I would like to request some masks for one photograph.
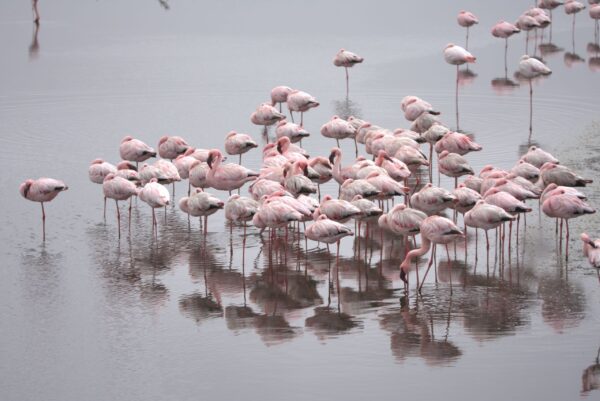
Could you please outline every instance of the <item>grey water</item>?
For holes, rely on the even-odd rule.
[[[464,46],[465,32],[454,19],[462,8],[476,13],[482,21],[470,31],[469,48],[477,57],[477,63],[462,71],[459,86],[460,127],[485,148],[466,157],[477,171],[488,163],[509,169],[532,142],[555,154],[562,162],[596,181],[584,190],[593,206],[600,206],[600,162],[598,140],[600,132],[600,51],[587,10],[577,16],[574,32],[562,8],[554,9],[552,31],[530,36],[529,49],[548,64],[554,74],[533,83],[532,137],[529,133],[529,85],[514,75],[526,45],[524,33],[510,38],[505,72],[504,42],[490,36],[491,26],[502,18],[513,22],[532,1],[329,2],[237,1],[40,1],[41,24],[36,31],[28,1],[0,1],[0,157],[2,161],[0,224],[0,400],[100,400],[283,399],[294,400],[425,399],[549,400],[600,399],[600,291],[598,274],[583,257],[578,237],[583,230],[600,237],[599,215],[572,221],[569,262],[558,251],[553,221],[538,214],[537,203],[504,265],[493,251],[487,264],[483,236],[470,235],[466,263],[462,243],[450,248],[451,261],[438,250],[438,270],[429,275],[421,296],[405,293],[397,272],[404,253],[403,241],[380,236],[378,230],[342,241],[339,266],[335,265],[335,250],[291,236],[271,242],[250,226],[244,241],[242,227],[227,224],[222,213],[209,217],[208,236],[174,206],[159,214],[158,237],[152,237],[149,207],[134,200],[131,229],[125,221],[118,239],[114,204],[102,218],[102,189],[87,179],[88,164],[98,156],[116,164],[121,137],[133,135],[156,147],[161,135],[180,135],[199,148],[222,148],[225,134],[232,129],[249,133],[264,144],[261,128],[251,125],[249,116],[277,84],[300,88],[316,96],[322,106],[305,114],[304,123],[312,135],[303,144],[311,155],[327,155],[336,142],[321,137],[318,129],[333,115],[355,115],[387,128],[409,127],[400,110],[400,99],[410,94],[425,98],[441,111],[441,121],[455,128],[455,69],[443,62],[442,51],[449,41]],[[62,178],[71,188],[46,206],[47,240],[42,242],[40,207],[20,197],[17,186],[28,177]],[[360,53],[366,61],[350,71],[350,94],[346,97],[344,71],[333,66],[333,56],[341,47]],[[244,154],[244,165],[260,168],[260,150]],[[354,143],[343,141],[344,164],[354,158]],[[177,184],[175,198],[185,195],[187,184]],[[323,187],[323,193],[337,194],[337,184]],[[442,176],[441,185],[450,189],[454,182]]]

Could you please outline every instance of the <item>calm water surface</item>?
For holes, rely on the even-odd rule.
[[[553,222],[532,212],[520,243],[502,268],[493,254],[487,266],[482,239],[475,264],[475,239],[471,236],[466,264],[462,244],[456,247],[457,262],[449,263],[442,252],[437,275],[430,274],[421,297],[405,297],[397,270],[403,255],[402,241],[375,235],[344,240],[338,269],[327,250],[311,242],[269,243],[251,228],[242,251],[242,228],[228,226],[221,213],[210,218],[208,236],[201,236],[198,223],[171,207],[159,225],[159,238],[152,238],[149,209],[141,202],[135,202],[131,233],[117,239],[113,204],[103,222],[101,187],[87,181],[88,162],[98,157],[117,163],[120,138],[129,133],[155,145],[164,134],[181,135],[200,148],[222,147],[223,135],[233,128],[261,139],[260,129],[249,123],[249,115],[275,85],[285,84],[312,92],[323,105],[305,115],[306,126],[314,135],[304,143],[310,153],[326,155],[334,143],[318,135],[320,126],[334,114],[354,114],[387,128],[407,127],[398,106],[403,95],[415,94],[435,103],[447,125],[455,126],[454,69],[443,62],[441,51],[448,42],[464,44],[464,31],[456,25],[455,14],[462,8],[476,12],[482,23],[471,30],[470,48],[479,60],[460,76],[460,128],[473,134],[485,151],[467,156],[475,170],[490,162],[509,169],[528,146],[529,114],[528,85],[513,76],[525,46],[524,34],[510,39],[506,74],[503,42],[490,36],[489,28],[501,18],[513,21],[532,1],[484,2],[429,2],[427,7],[383,2],[300,3],[223,1],[214,4],[172,0],[167,10],[157,1],[41,1],[42,23],[36,35],[27,2],[9,0],[0,3],[0,47],[2,54],[0,81],[0,141],[2,200],[0,238],[3,259],[0,286],[0,398],[8,400],[320,399],[426,399],[551,400],[598,399],[600,330],[600,294],[598,277],[581,256],[578,234],[584,230],[600,236],[598,215],[572,222],[571,260],[565,264],[557,254]],[[587,13],[578,16],[575,32],[561,8],[555,12],[551,43],[548,32],[537,39],[536,51],[555,72],[548,78],[534,82],[533,141],[596,182],[585,190],[593,204],[599,206],[600,56]],[[47,206],[48,241],[41,243],[39,206],[21,199],[16,188],[26,177],[62,177],[71,189]],[[363,55],[367,61],[351,71],[350,97],[346,100],[343,71],[333,67],[330,60],[341,46]],[[259,151],[243,156],[248,167],[259,167]],[[344,142],[343,150],[351,156],[354,144]],[[186,185],[178,184],[175,197],[185,193]],[[326,185],[323,192],[336,193],[337,186]],[[453,294],[448,289],[452,269]]]

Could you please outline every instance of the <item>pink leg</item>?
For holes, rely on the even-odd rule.
[[[43,202],[41,202],[42,216],[43,235],[43,241],[45,241],[45,221],[46,217],[45,213],[44,206]]]
[[[430,269],[433,263],[435,250],[437,246],[438,245],[434,244],[433,245],[430,255],[430,259],[425,273],[421,283],[419,287],[418,285],[418,292],[421,293],[421,289],[424,283]]]
[[[565,245],[566,251],[566,261],[568,261],[569,257],[569,240],[570,236],[569,227],[569,220],[567,219],[565,219],[566,227],[566,241]]]
[[[107,199],[105,195],[104,199],[104,203],[103,216],[105,222],[106,220],[106,207]]]
[[[117,212],[118,226],[118,236],[120,239],[120,212],[117,199],[116,201],[115,199],[116,208]]]

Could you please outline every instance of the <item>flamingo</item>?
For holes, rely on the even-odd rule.
[[[301,161],[307,161],[307,155],[303,153],[300,153],[304,150],[291,144],[291,141],[288,137],[284,136],[277,140],[276,145],[276,150],[288,160],[292,162]]]
[[[465,158],[460,155],[456,153],[451,153],[445,150],[439,154],[438,161],[438,167],[440,172],[444,175],[450,177],[454,177],[454,188],[458,187],[458,177],[469,174],[471,175],[475,173],[472,168],[468,163]]]
[[[434,250],[430,256],[429,263],[421,284],[418,288],[419,293],[421,290],[422,284],[425,280],[427,274],[433,262],[433,255],[436,244],[442,244],[446,245],[459,239],[464,237],[463,232],[450,219],[435,215],[425,218],[420,225],[420,231],[422,240],[420,248],[414,249],[408,252],[400,266],[400,278],[405,284],[405,288],[408,292],[408,272],[412,259],[419,257],[427,253],[430,249],[432,244],[434,245]],[[450,284],[452,284],[451,277]]]
[[[472,189],[468,187],[465,183],[461,183],[452,191],[452,195],[457,199],[452,206],[458,212],[464,215],[467,212],[473,208],[476,204],[482,197],[479,192]]]
[[[599,25],[600,15],[600,4],[591,4],[589,11],[589,16],[594,20],[595,26],[594,33],[595,41],[597,44],[600,29]]]
[[[339,222],[344,223],[353,218],[362,217],[362,213],[361,209],[354,205],[349,201],[338,199],[334,199],[329,195],[325,195],[320,203],[318,210],[319,210],[319,214],[316,215],[317,218],[321,213],[325,215],[330,219]],[[357,195],[352,199],[354,200],[359,195]],[[366,200],[361,197],[361,199]]]
[[[409,188],[403,186],[389,176],[385,173],[374,171],[366,177],[367,182],[372,185],[380,192],[377,197],[381,200],[390,199],[394,197],[408,194]]]
[[[472,13],[468,11],[461,10],[457,17],[457,21],[460,26],[466,28],[467,33],[466,34],[466,44],[465,48],[468,49],[469,39],[469,31],[470,27],[474,25],[479,23],[478,18]]]
[[[51,178],[39,178],[36,180],[28,179],[19,186],[19,191],[22,196],[27,199],[34,202],[40,202],[42,211],[43,242],[45,240],[45,221],[46,217],[44,207],[44,202],[49,202],[55,198],[59,193],[68,189],[68,187],[64,182]]]
[[[196,164],[199,161],[190,154],[194,152],[194,148],[189,148],[184,154],[177,156],[173,163],[176,168],[180,178],[183,179],[188,179],[188,197],[191,193],[191,183],[189,180],[191,166]]]
[[[357,195],[361,195],[363,198],[370,199],[380,196],[380,191],[376,187],[370,183],[365,179],[348,179],[341,185],[340,192],[340,199],[350,201]]]
[[[271,105],[274,106],[279,103],[279,112],[282,113],[282,103],[287,102],[287,98],[289,94],[294,90],[287,86],[277,86],[271,90]]]
[[[159,139],[158,152],[159,156],[164,159],[174,160],[178,156],[185,153],[190,147],[186,141],[182,138],[178,136],[163,136]]]
[[[189,173],[188,177],[190,185],[196,188],[204,188],[208,186],[207,181],[207,176],[210,169],[207,163],[197,160],[191,164],[189,168]]]
[[[346,180],[352,178],[352,179],[356,178],[356,170],[355,166],[350,166],[342,167],[341,163],[342,157],[342,153],[340,149],[336,147],[337,148],[332,148],[329,158],[330,163],[334,166],[332,171],[333,177],[338,184],[342,185]]]
[[[525,14],[520,15],[515,23],[516,27],[521,30],[527,32],[526,37],[526,54],[528,51],[529,35],[529,31],[540,27],[541,25],[533,16]]]
[[[105,178],[102,185],[105,201],[105,207],[106,205],[106,198],[114,199],[117,211],[118,227],[118,231],[119,239],[121,234],[120,225],[120,212],[118,202],[129,199],[133,196],[137,196],[138,190],[136,184],[124,178],[113,173],[109,173]],[[131,227],[131,202],[129,208],[129,227]]]
[[[287,104],[293,123],[293,112],[295,111],[301,113],[301,120],[300,125],[303,126],[303,113],[307,111],[312,108],[318,107],[319,103],[313,96],[305,92],[297,90],[294,90],[288,94]]]
[[[569,236],[570,238],[569,223],[570,219],[588,214],[592,214],[597,211],[576,196],[565,193],[549,197],[542,203],[542,211],[549,217],[565,220],[566,224],[566,260],[568,260],[569,248]],[[562,220],[561,222],[561,240],[562,238]]]
[[[583,243],[583,253],[588,259],[590,265],[597,269],[600,269],[600,239],[596,239],[592,240],[587,233],[583,233],[579,236]],[[600,270],[598,270],[599,275],[600,274]]]
[[[221,164],[223,157],[221,152],[217,149],[213,149],[209,152],[209,156],[207,162],[209,169],[206,178],[207,186],[220,190],[230,191],[240,188],[247,182],[254,180],[258,177],[258,173],[252,171],[238,164]]]
[[[482,150],[482,146],[473,141],[470,137],[464,134],[450,131],[445,134],[441,139],[437,141],[434,147],[436,153],[440,154],[445,150],[451,153],[455,153],[462,156],[472,151],[478,151]]]
[[[337,243],[336,263],[336,267],[339,266],[339,244],[341,239],[345,237],[354,235],[351,229],[339,223],[329,219],[326,215],[321,214],[314,223],[307,227],[305,234],[306,237],[314,241],[326,243],[328,247],[332,243]]]
[[[550,162],[556,164],[560,164],[559,160],[551,154],[536,146],[530,146],[526,154],[523,155],[519,160],[529,163],[538,168],[541,168],[546,162]]]
[[[218,198],[200,189],[196,189],[196,192],[187,197],[180,198],[179,205],[180,209],[185,213],[194,217],[204,217],[204,234],[207,235],[207,219],[208,217],[224,207],[224,202]]]
[[[153,178],[138,191],[138,197],[152,208],[152,219],[153,233],[158,230],[157,227],[157,223],[154,209],[157,208],[165,207],[170,204],[170,195],[166,187],[161,184],[159,184],[157,178]]]
[[[539,178],[540,174],[540,170],[535,166],[521,159],[515,166],[511,168],[510,173],[514,174],[532,182],[536,182]]]
[[[356,64],[362,63],[364,60],[364,58],[352,52],[348,51],[344,49],[340,49],[336,55],[333,60],[333,64],[337,67],[344,67],[346,74],[346,97],[349,93],[349,81],[348,68],[352,68]]]
[[[456,88],[455,92],[456,114],[457,130],[459,130],[458,94],[459,78],[459,66],[466,63],[475,63],[476,57],[463,48],[454,44],[450,43],[446,47],[444,51],[444,58],[447,63],[456,66]]]
[[[140,178],[137,169],[137,167],[128,161],[121,161],[116,166],[117,170],[115,175],[126,179],[132,182],[137,186],[140,182]]]
[[[529,140],[531,140],[532,130],[533,106],[533,94],[532,79],[537,77],[541,75],[548,75],[552,73],[552,72],[544,63],[537,59],[527,55],[523,55],[519,63],[519,73],[528,80],[529,86],[530,104],[530,113],[529,136]]]
[[[130,136],[127,136],[122,139],[119,150],[121,159],[138,163],[143,162],[152,157],[156,157],[157,153],[154,149],[140,140],[134,138]]]
[[[593,183],[593,180],[584,178],[578,175],[565,166],[550,162],[546,162],[540,169],[540,178],[544,186],[553,183],[560,186],[575,187],[584,187],[588,184]]]
[[[301,142],[303,138],[310,136],[310,133],[298,124],[292,123],[284,119],[277,123],[276,132],[276,137],[280,138],[284,136],[288,137],[292,143]]]
[[[401,102],[401,108],[404,113],[405,119],[412,122],[416,120],[420,115],[424,113],[428,113],[434,115],[440,115],[439,111],[436,111],[430,103],[416,96],[405,96]]]
[[[243,197],[238,194],[235,194],[230,197],[225,205],[225,215],[226,219],[233,223],[241,222],[244,228],[243,239],[243,247],[245,250],[246,232],[247,222],[252,220],[253,216],[258,212],[259,205],[258,202],[251,198]]]
[[[380,150],[377,155],[377,157],[375,160],[375,165],[384,169],[391,178],[397,181],[406,180],[411,174],[411,172],[406,164],[396,158],[389,156],[385,150]]]
[[[242,155],[252,149],[258,147],[258,145],[249,135],[241,133],[237,133],[236,131],[231,131],[226,135],[225,144],[225,151],[230,155],[239,155],[239,163],[241,166],[242,160]]]
[[[105,178],[109,174],[114,174],[118,171],[116,167],[110,163],[106,162],[102,159],[96,159],[92,161],[92,162],[88,170],[88,173],[90,181],[97,184],[102,184]],[[104,198],[104,220],[106,217],[106,195]]]
[[[256,111],[252,113],[250,119],[252,123],[256,125],[263,125],[266,133],[266,127],[274,124],[284,119],[285,119],[285,115],[280,112],[276,109],[269,103],[262,103],[257,107]]]
[[[481,193],[481,188],[483,180],[482,178],[472,175],[468,175],[463,182],[466,187],[471,189],[479,193]]]
[[[265,195],[269,195],[276,192],[281,191],[285,191],[283,185],[278,182],[269,179],[263,178],[259,178],[251,184],[248,190],[252,198],[257,201],[261,200]]]
[[[540,196],[540,202],[543,203],[547,199],[552,196],[566,194],[578,197],[580,199],[583,201],[587,201],[587,196],[581,192],[572,187],[560,186],[554,183],[550,183],[552,184],[547,185],[543,191]]]
[[[492,188],[486,192],[484,199],[486,203],[500,207],[512,216],[530,212],[533,210],[523,202],[519,200],[507,192],[503,191],[496,187]],[[512,220],[509,223],[509,258],[510,256],[512,229]],[[518,225],[517,227],[517,240],[518,238]]]
[[[317,186],[308,178],[303,174],[307,174],[308,164],[307,160],[298,160],[292,166],[288,165],[284,171],[284,188],[289,191],[292,195],[297,196],[301,194],[309,194],[317,192]]]
[[[414,208],[420,210],[428,215],[432,215],[438,213],[451,206],[456,201],[456,197],[446,189],[434,186],[430,182],[410,197],[410,203]]]
[[[356,135],[356,130],[352,124],[345,120],[337,116],[333,116],[330,121],[329,121],[322,126],[320,131],[323,136],[327,138],[332,138],[336,139],[338,149],[339,147],[339,140],[347,138]]]
[[[492,27],[491,33],[493,37],[504,39],[505,41],[504,63],[505,69],[505,79],[508,79],[507,66],[507,61],[508,41],[509,37],[521,31],[517,26],[509,22],[503,20],[500,21]]]

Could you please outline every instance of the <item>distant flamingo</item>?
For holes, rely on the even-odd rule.
[[[540,202],[543,203],[547,199],[552,196],[567,194],[573,196],[577,197],[583,201],[587,201],[587,196],[581,192],[571,187],[559,186],[554,183],[550,183],[552,184],[547,185],[543,191],[540,196]]]
[[[422,113],[427,113],[435,115],[441,114],[433,108],[431,104],[416,96],[405,96],[401,102],[401,108],[404,113],[404,117],[409,121],[415,121]]]
[[[180,198],[179,206],[182,211],[192,216],[201,218],[204,217],[204,234],[206,235],[208,231],[207,222],[208,217],[224,207],[224,203],[218,198],[200,189],[196,189],[196,192],[187,197]]]
[[[439,171],[444,175],[454,178],[454,188],[458,187],[458,177],[470,174],[474,174],[473,170],[464,157],[456,153],[451,153],[444,149],[439,155],[438,159],[438,163]]]
[[[216,149],[212,149],[209,153],[209,157],[207,161],[210,170],[206,176],[207,185],[218,190],[225,190],[230,192],[241,187],[247,182],[254,180],[258,177],[258,173],[252,171],[238,164],[221,164],[223,157],[220,151]]]
[[[137,163],[142,162],[152,157],[156,157],[157,154],[155,150],[140,140],[134,138],[130,136],[127,136],[122,139],[119,150],[120,150],[120,155],[123,160],[131,161]]]
[[[504,39],[505,41],[504,63],[505,69],[505,78],[507,79],[508,74],[507,67],[508,38],[514,34],[519,33],[521,30],[515,25],[505,21],[500,21],[492,27],[491,33],[494,37]]]
[[[327,138],[332,138],[336,139],[337,145],[339,149],[339,140],[347,138],[352,136],[356,134],[356,130],[352,124],[345,120],[337,116],[333,116],[329,121],[322,126],[320,131],[323,136]]]
[[[532,16],[525,14],[521,14],[515,23],[515,25],[517,28],[526,32],[526,47],[525,52],[528,53],[529,33],[532,30],[541,26],[539,22]]]
[[[348,179],[341,185],[340,192],[340,199],[351,201],[356,195],[360,195],[364,198],[368,199],[372,199],[379,196],[380,192],[375,186],[370,183],[365,179]]]
[[[529,139],[531,142],[532,130],[533,106],[533,94],[532,79],[541,75],[548,75],[553,72],[542,62],[535,58],[531,57],[527,55],[523,55],[519,63],[519,73],[528,80],[529,86],[530,104],[530,114],[529,135]]]
[[[405,284],[405,288],[408,292],[408,273],[411,261],[415,258],[422,256],[428,252],[433,244],[434,248],[430,257],[427,269],[420,286],[417,284],[419,293],[420,291],[428,272],[433,263],[433,255],[436,244],[442,244],[446,245],[459,239],[464,236],[463,232],[450,220],[440,216],[434,215],[426,218],[422,221],[420,226],[421,240],[421,247],[408,252],[400,266],[400,278]],[[452,280],[450,277],[450,284],[452,289]]]
[[[318,107],[319,103],[313,96],[305,92],[297,90],[294,90],[288,94],[287,104],[293,123],[293,112],[295,111],[301,113],[301,118],[300,125],[303,126],[303,113],[307,111],[312,108]]]
[[[243,197],[238,194],[235,194],[230,197],[225,205],[225,218],[232,223],[241,223],[243,226],[243,236],[242,240],[243,242],[242,247],[244,253],[245,251],[247,222],[251,221],[254,216],[258,211],[259,206],[258,202],[251,198]]]
[[[584,187],[588,184],[593,183],[593,180],[584,178],[580,176],[565,166],[548,162],[546,162],[540,169],[540,177],[544,185],[548,185],[552,183],[560,186],[575,187]]]
[[[452,131],[445,134],[434,146],[436,153],[440,154],[445,150],[451,153],[455,153],[462,156],[472,151],[482,151],[482,146],[473,141],[468,135]]]
[[[429,183],[411,196],[410,201],[411,206],[429,215],[432,215],[440,212],[447,208],[452,206],[456,199],[455,196],[444,188],[437,187],[430,183]]]
[[[277,86],[271,90],[271,105],[274,106],[279,103],[279,112],[282,112],[282,103],[287,102],[287,97],[293,90],[292,88],[285,86]]]
[[[118,227],[118,236],[121,237],[120,212],[118,202],[126,200],[138,194],[138,188],[134,183],[122,177],[118,176],[113,173],[109,173],[105,178],[103,184],[103,190],[105,201],[105,207],[106,205],[106,198],[114,199],[117,211]],[[131,202],[129,208],[129,226],[131,229]]]
[[[461,10],[456,18],[458,23],[461,27],[465,27],[467,32],[466,35],[466,43],[465,48],[468,49],[469,45],[469,31],[470,27],[474,25],[479,23],[478,19],[472,12]]]
[[[170,195],[166,187],[158,183],[157,179],[154,178],[138,191],[138,197],[152,208],[152,222],[153,234],[158,231],[156,218],[154,209],[157,208],[165,207],[170,204]]]
[[[406,164],[396,158],[389,156],[385,150],[380,150],[377,155],[377,157],[375,160],[375,165],[380,167],[384,169],[391,178],[397,181],[406,180],[411,174],[411,172]]]
[[[265,195],[269,195],[276,192],[281,191],[285,191],[283,185],[278,182],[269,179],[263,178],[259,178],[251,184],[248,190],[253,199],[257,201],[261,200]]]
[[[333,175],[333,167],[329,160],[326,157],[318,156],[313,158],[309,159],[309,166],[316,171],[319,176],[318,178],[313,179],[313,182],[317,183],[318,188],[319,200],[320,198],[320,185],[328,182],[332,179]]]
[[[269,103],[263,103],[257,107],[256,111],[252,113],[250,118],[252,123],[256,125],[260,125],[264,126],[266,134],[266,127],[274,124],[281,120],[285,119],[285,115],[280,112],[276,109]]]
[[[326,215],[321,214],[317,220],[306,229],[305,236],[314,241],[326,243],[328,247],[332,243],[337,243],[336,263],[336,267],[339,266],[339,243],[342,238],[354,235],[351,229],[343,225],[332,220],[328,219]]]
[[[88,174],[90,179],[93,183],[100,184],[104,182],[105,177],[112,173],[113,174],[117,173],[117,168],[113,165],[101,159],[96,159],[92,161],[92,162],[88,170]],[[104,198],[104,220],[106,217],[106,195]]]
[[[248,134],[238,133],[234,131],[230,131],[227,135],[225,141],[225,151],[230,155],[239,155],[239,163],[241,166],[242,160],[242,154],[247,152],[253,148],[259,147],[258,145]]]
[[[189,148],[184,154],[180,155],[173,161],[173,165],[177,168],[178,173],[181,179],[188,179],[188,197],[191,193],[191,182],[189,181],[189,177],[191,166],[199,163],[197,159],[190,155],[194,152],[194,148]]]
[[[566,224],[566,260],[568,260],[570,231],[569,230],[569,220],[573,218],[588,214],[592,214],[596,212],[596,210],[592,208],[576,196],[564,194],[549,197],[542,203],[542,210],[547,216],[559,219],[561,219],[561,240],[562,238],[562,220],[565,220]]]
[[[479,200],[475,206],[468,212],[464,216],[465,225],[477,229],[483,229],[486,237],[486,250],[487,260],[489,264],[489,240],[488,231],[499,227],[506,222],[515,220],[515,216],[513,216],[500,207],[488,203],[484,200]]]
[[[49,202],[55,198],[59,193],[68,189],[64,182],[50,178],[39,178],[36,180],[28,179],[20,185],[19,190],[20,194],[25,198],[31,201],[41,203],[42,215],[43,237],[43,241],[45,241],[45,221],[46,217],[44,207],[44,202]]]
[[[456,112],[457,132],[459,129],[458,93],[459,79],[459,66],[466,63],[475,63],[476,59],[473,55],[463,48],[454,44],[450,43],[446,47],[444,51],[444,58],[447,63],[452,65],[456,65],[456,87],[455,94]]]
[[[185,153],[190,147],[186,141],[182,138],[178,136],[162,136],[159,141],[158,150],[159,156],[164,159],[174,160],[178,156]]]
[[[317,192],[317,186],[308,178],[304,175],[308,166],[307,160],[297,160],[293,165],[286,168],[285,170],[284,185],[285,189],[295,196],[302,194],[309,194]]]
[[[276,148],[278,152],[282,155],[288,160],[292,162],[301,161],[307,161],[307,157],[304,154],[297,151],[296,145],[292,145],[290,140],[287,136],[283,136],[278,139],[276,143]]]
[[[346,74],[346,97],[349,93],[349,81],[348,68],[352,67],[356,64],[362,63],[365,59],[352,52],[348,51],[344,49],[340,49],[334,58],[333,64],[338,67],[344,67]]]
[[[324,214],[330,219],[339,222],[344,223],[353,218],[361,217],[362,213],[361,209],[354,205],[349,201],[338,199],[334,199],[329,195],[325,195],[319,205],[319,214]],[[357,194],[353,199],[356,199]]]

